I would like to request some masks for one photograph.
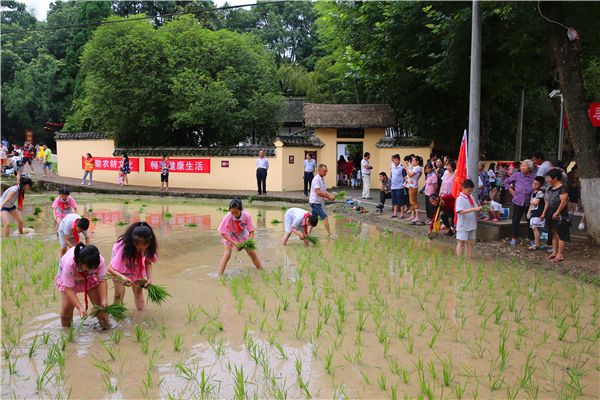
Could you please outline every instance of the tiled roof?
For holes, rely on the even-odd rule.
[[[303,123],[303,105],[306,99],[305,97],[287,97],[283,105],[283,123]]]
[[[275,139],[281,141],[285,147],[297,147],[320,148],[326,145],[319,139],[315,136],[297,135],[280,135]]]
[[[55,140],[110,140],[108,133],[104,132],[60,132],[55,135]]]
[[[386,128],[396,126],[396,118],[392,107],[388,104],[319,104],[305,103],[303,107],[304,115],[304,126],[311,128]]]
[[[390,148],[413,147],[428,147],[432,144],[432,140],[418,137],[383,137],[374,145],[378,148]]]
[[[113,153],[114,156],[120,156],[123,152],[127,152],[129,156],[160,157],[164,154],[170,157],[183,157],[187,156],[198,157],[258,157],[260,151],[263,150],[266,157],[275,157],[275,146],[262,147],[242,146],[237,147],[210,147],[206,148],[202,147],[116,147]]]

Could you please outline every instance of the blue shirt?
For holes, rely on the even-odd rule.
[[[267,170],[268,170],[269,166],[268,159],[267,161],[266,157],[261,159],[260,156],[257,160],[257,168],[263,168]]]
[[[408,175],[406,171],[401,164],[398,164],[397,168],[394,164],[392,164],[391,171],[391,188],[392,190],[403,189],[404,177]]]
[[[308,159],[305,159],[303,164],[305,173],[306,172],[314,172],[316,167],[316,162],[313,158],[309,161]]]

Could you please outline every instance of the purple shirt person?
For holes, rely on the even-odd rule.
[[[504,186],[513,196],[513,210],[511,236],[512,238],[510,244],[515,246],[516,242],[516,238],[518,235],[519,225],[523,215],[526,214],[530,204],[530,198],[533,191],[533,180],[537,175],[531,171],[534,163],[530,160],[524,160],[520,165],[520,172],[515,173],[504,181]]]

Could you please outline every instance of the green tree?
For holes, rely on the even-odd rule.
[[[256,142],[270,141],[274,138],[280,125],[279,116],[282,98],[278,93],[273,60],[265,48],[251,35],[242,35],[222,30],[212,31],[197,23],[193,16],[188,15],[165,22],[157,31],[151,22],[146,20],[117,24],[104,25],[97,29],[91,42],[86,45],[82,60],[82,70],[86,75],[84,83],[86,97],[75,102],[76,112],[70,119],[65,129],[73,130],[92,127],[113,132],[119,143],[126,145],[234,145],[245,140]],[[109,20],[121,20],[118,16]]]
[[[0,1],[0,7],[3,9],[0,14],[0,24],[4,27],[11,25],[16,25],[24,29],[30,29],[35,28],[37,24],[37,20],[33,14],[27,10],[26,4],[14,1]]]

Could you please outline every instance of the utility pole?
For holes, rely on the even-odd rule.
[[[522,131],[523,119],[524,97],[524,88],[521,88],[520,94],[519,105],[517,125],[517,133],[515,153],[515,157],[514,161],[521,161],[522,145]]]
[[[564,141],[564,108],[563,97],[561,93],[560,97],[561,103],[560,115],[559,132],[558,153],[558,160],[562,160],[563,147]]]
[[[470,79],[469,125],[468,138],[468,168],[469,176],[477,189],[478,185],[478,177],[479,173],[478,169],[480,146],[480,112],[481,106],[480,102],[481,86],[481,13],[479,0],[473,1],[472,20],[471,64]],[[474,190],[473,195],[477,201],[478,198],[478,191]]]

